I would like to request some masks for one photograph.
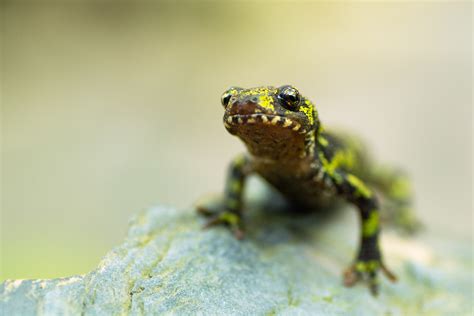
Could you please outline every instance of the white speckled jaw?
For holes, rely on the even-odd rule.
[[[300,159],[306,155],[306,140],[309,133],[301,124],[289,118],[283,116],[259,113],[251,114],[237,114],[224,117],[224,124],[230,133],[240,138],[245,144],[251,154],[255,157],[279,161]]]
[[[224,124],[227,129],[232,133],[234,129],[238,129],[239,126],[248,125],[257,125],[281,127],[283,129],[291,130],[300,134],[304,134],[308,131],[298,123],[288,118],[282,116],[274,115],[269,115],[262,113],[254,113],[256,114],[241,115],[239,114],[227,116],[224,117]]]

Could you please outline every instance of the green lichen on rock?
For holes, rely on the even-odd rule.
[[[128,235],[123,244],[109,252],[94,271],[86,275],[52,280],[8,280],[0,286],[0,304],[2,315],[160,315],[164,314],[239,315],[447,315],[469,315],[472,311],[472,251],[469,243],[443,239],[430,233],[413,238],[404,238],[392,232],[386,232],[381,242],[386,253],[386,261],[399,277],[400,281],[394,285],[381,278],[381,295],[375,299],[363,285],[350,289],[342,287],[341,271],[349,264],[356,249],[357,224],[355,214],[340,212],[335,216],[325,217],[315,214],[298,214],[264,211],[260,209],[273,209],[273,205],[263,207],[256,197],[248,206],[248,233],[246,239],[239,241],[223,228],[202,231],[203,220],[196,215],[194,209],[180,211],[165,207],[156,207],[137,215],[131,222]]]

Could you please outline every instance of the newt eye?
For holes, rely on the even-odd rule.
[[[279,88],[278,98],[282,101],[283,106],[288,109],[293,111],[297,110],[299,105],[301,101],[301,97],[298,90],[290,85],[286,85]]]
[[[227,107],[228,104],[232,96],[236,94],[243,89],[239,87],[230,87],[229,89],[225,91],[221,97],[221,104],[225,107],[223,108]]]

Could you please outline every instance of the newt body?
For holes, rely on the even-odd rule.
[[[375,294],[378,289],[377,272],[382,270],[389,279],[394,281],[395,277],[384,265],[379,244],[380,226],[380,210],[379,203],[375,189],[383,193],[392,204],[391,218],[409,230],[416,225],[409,210],[410,192],[406,179],[392,170],[375,168],[368,160],[363,147],[358,140],[326,131],[321,124],[318,113],[312,102],[300,94],[298,90],[291,86],[277,87],[262,87],[247,89],[232,87],[223,94],[221,100],[225,110],[223,119],[226,129],[245,143],[249,153],[236,157],[231,163],[225,189],[225,208],[210,219],[207,225],[226,224],[239,239],[243,236],[242,221],[242,194],[246,177],[252,173],[257,173],[278,190],[297,207],[315,208],[322,204],[341,198],[357,207],[361,219],[360,242],[358,253],[354,261],[344,273],[344,283],[349,286],[362,279],[368,279],[370,290]]]

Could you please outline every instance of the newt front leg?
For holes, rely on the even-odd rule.
[[[396,279],[384,266],[378,242],[380,230],[379,217],[379,206],[374,194],[357,176],[380,188],[379,182],[385,178],[372,174],[373,167],[367,158],[364,146],[355,138],[325,130],[315,105],[290,84],[278,87],[268,86],[250,88],[230,87],[221,95],[221,104],[224,108],[223,121],[226,130],[242,140],[250,154],[248,158],[240,157],[234,160],[231,166],[225,191],[224,206],[217,212],[205,212],[212,217],[206,225],[227,224],[237,237],[242,238],[242,194],[246,176],[251,172],[258,174],[290,201],[308,208],[318,208],[322,202],[336,201],[335,196],[343,197],[358,207],[361,220],[360,248],[353,265],[345,272],[345,284],[351,285],[362,279],[368,279],[373,293],[377,291],[377,274],[380,269],[391,279]],[[394,181],[394,177],[389,177],[387,187],[398,209],[405,209],[409,206],[403,181]],[[403,215],[403,221],[408,217]]]
[[[243,238],[244,232],[242,222],[242,197],[246,178],[251,171],[249,159],[244,155],[239,155],[230,163],[224,194],[224,208],[215,214],[213,214],[204,227],[209,227],[214,225],[223,224],[229,227],[236,237],[239,239]],[[206,212],[201,209],[204,214]]]
[[[395,275],[388,270],[383,263],[382,256],[379,246],[380,223],[379,218],[379,206],[376,198],[372,191],[358,178],[352,174],[336,173],[334,177],[336,184],[339,193],[352,203],[357,206],[361,220],[360,239],[360,244],[358,254],[353,264],[344,272],[344,282],[346,286],[351,286],[361,279],[368,279],[370,290],[375,296],[378,292],[378,286],[377,273],[380,269],[386,275],[389,280],[396,281]]]

